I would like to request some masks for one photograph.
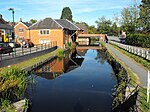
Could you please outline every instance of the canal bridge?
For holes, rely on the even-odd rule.
[[[76,41],[80,44],[78,45],[84,45],[82,44],[86,45],[84,44],[89,45],[90,45],[91,41],[92,36],[93,37],[98,39],[98,41],[104,41],[105,39],[106,34],[79,34]]]

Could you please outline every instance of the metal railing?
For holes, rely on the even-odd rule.
[[[141,48],[133,46],[127,45],[113,41],[109,41],[109,43],[117,46],[131,53],[139,56],[144,58],[148,60],[150,60],[150,50],[148,50]]]
[[[8,59],[17,57],[22,56],[29,54],[30,54],[44,50],[51,48],[55,46],[57,46],[57,42],[56,41],[52,42],[51,42],[47,44],[35,44],[34,47],[25,48],[23,47],[16,48],[15,53],[13,49],[13,52],[4,54],[0,54],[0,61],[3,61]]]

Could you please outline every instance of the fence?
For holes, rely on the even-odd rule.
[[[25,55],[30,54],[44,50],[51,48],[55,46],[57,46],[57,42],[55,41],[53,42],[48,43],[50,44],[38,44],[34,45],[34,47],[25,48],[23,47],[15,48],[14,47],[13,52],[4,54],[0,54],[0,61],[2,61],[13,58]]]
[[[150,50],[148,50],[141,48],[132,46],[119,43],[117,42],[111,41],[108,43],[110,43],[119,47],[131,53],[142,57],[148,60],[150,60]]]

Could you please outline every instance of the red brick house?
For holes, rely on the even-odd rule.
[[[30,25],[31,27],[31,23],[26,22],[22,22],[22,20],[21,18],[19,23],[18,21],[18,25],[17,23],[14,28],[15,34],[16,37],[18,42],[21,43],[23,43],[21,42],[25,39],[29,39],[28,34],[27,36],[28,31],[27,30]]]
[[[55,20],[51,18],[46,18],[42,20],[37,22],[28,28],[28,34],[27,34],[30,40],[35,44],[44,44],[49,43],[55,41],[57,42],[57,46],[64,48],[65,43],[70,42],[70,37],[75,34],[75,32],[80,30],[81,29],[68,20],[60,19]]]

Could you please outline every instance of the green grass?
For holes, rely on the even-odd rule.
[[[139,79],[136,74],[133,73],[131,69],[127,66],[120,60],[108,49],[107,49],[109,53],[113,56],[113,58],[123,66],[127,72],[127,75],[128,73],[130,80],[131,78],[130,83],[130,84],[133,88],[134,87],[138,84],[138,86],[140,82]],[[148,104],[146,101],[147,96],[146,89],[144,88],[140,88],[139,91],[139,97],[140,95],[139,100],[140,104],[139,107],[143,110],[145,110],[142,112],[150,112],[150,108],[149,110],[150,106],[150,101]],[[142,62],[145,62],[146,61],[146,63],[150,63],[148,61],[140,57],[132,54],[128,52],[123,50],[123,49],[118,48],[117,46],[113,45],[113,47],[114,47],[118,50],[124,54],[128,55],[129,56],[130,56],[135,59],[136,58],[141,58],[137,60],[142,60]],[[150,66],[147,66],[145,67],[149,69]],[[106,47],[105,44],[102,44],[102,45]],[[150,64],[146,64],[144,65],[148,65]]]
[[[140,107],[143,111],[144,109],[144,112],[150,112],[150,98],[148,104],[147,102],[147,89],[143,88],[140,88],[139,95]]]
[[[132,71],[128,66],[125,66],[127,65],[123,62],[117,57],[108,49],[102,41],[101,44],[101,45],[105,47],[106,48],[107,48],[107,49],[110,54],[117,62],[121,64],[126,71],[130,79],[130,83],[131,85],[135,85],[136,87],[137,84],[141,84],[140,83],[138,76],[134,73]]]
[[[30,59],[20,63],[13,65],[12,65],[9,67],[5,67],[0,69],[0,100],[0,111],[5,110],[7,112],[14,112],[14,107],[13,109],[11,103],[12,97],[16,99],[21,99],[26,89],[27,84],[26,79],[26,78],[28,75],[29,74],[21,69],[26,68],[32,66],[37,63],[48,58],[52,56],[54,56],[58,54],[58,49],[54,51],[44,55]]]
[[[137,62],[138,63],[142,65],[148,69],[150,70],[150,61],[143,58],[139,56],[128,52],[122,49],[115,45],[110,44],[112,45],[112,46],[127,56],[131,58]]]
[[[17,64],[13,65],[14,66],[21,69],[26,68],[32,66],[37,63],[50,57],[53,56],[57,55],[57,53],[58,49],[54,51],[47,54],[45,54],[41,56],[30,59]],[[7,68],[7,67],[6,66],[6,68]],[[3,68],[2,67],[2,69],[3,69]]]

